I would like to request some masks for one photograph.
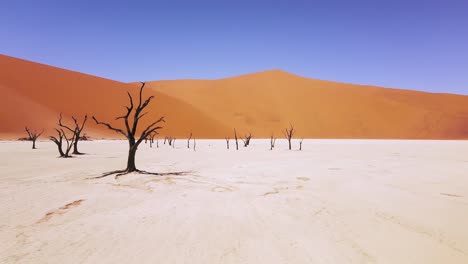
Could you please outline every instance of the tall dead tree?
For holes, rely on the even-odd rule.
[[[39,133],[36,131],[31,131],[27,128],[29,127],[25,127],[25,131],[27,132],[28,136],[28,140],[31,141],[32,141],[32,149],[36,149],[36,140],[41,136],[44,131],[44,129],[40,132]]]
[[[252,135],[249,131],[249,134],[246,134],[244,139],[242,139],[243,143],[244,143],[244,147],[245,147],[249,146],[251,138],[252,138]]]
[[[57,129],[56,127],[57,134],[58,132],[58,137],[51,136],[49,137],[51,141],[52,141],[57,145],[60,157],[67,158],[71,158],[70,151],[73,146],[73,143],[76,135],[74,132],[72,138],[69,139],[63,129]],[[63,149],[63,140],[64,138],[66,143],[65,152]]]
[[[228,137],[225,138],[226,142],[228,151],[230,146],[229,142],[230,138]]]
[[[270,146],[271,146],[270,150],[273,150],[274,146],[275,148],[276,139],[276,137],[275,139],[273,134],[271,135]]]
[[[236,150],[238,150],[238,139],[236,129],[234,129],[234,133],[236,146]]]
[[[288,141],[289,145],[289,150],[291,150],[291,141],[296,131],[295,131],[293,126],[290,123],[290,128],[285,128],[285,131],[284,129],[283,133],[285,137]]]
[[[190,141],[192,137],[192,132],[191,132],[187,142],[187,148],[190,148]]]
[[[127,111],[125,115],[114,118],[117,120],[124,119],[125,130],[114,127],[108,123],[98,121],[94,115],[93,118],[96,124],[105,126],[109,129],[121,134],[127,138],[129,145],[127,164],[126,169],[122,170],[114,171],[104,174],[99,177],[103,177],[117,173],[116,177],[133,172],[162,175],[158,173],[150,173],[136,169],[135,158],[138,147],[142,141],[148,138],[153,133],[157,133],[157,131],[163,127],[158,124],[165,122],[164,117],[161,117],[147,126],[140,134],[139,138],[136,137],[139,122],[141,118],[145,116],[148,112],[142,113],[142,112],[149,104],[154,97],[153,95],[143,101],[143,90],[145,86],[145,82],[142,82],[139,92],[138,104],[135,108],[132,95],[127,91],[130,106],[126,106]],[[130,116],[133,111],[133,117],[131,121]]]
[[[73,146],[74,149],[72,154],[79,155],[83,154],[78,151],[78,143],[81,138],[81,131],[82,133],[84,127],[87,120],[87,115],[85,115],[83,121],[81,125],[79,124],[77,119],[73,116],[72,116],[75,126],[73,129],[70,127],[62,123],[62,113],[60,113],[58,125],[61,127],[66,129],[74,134],[73,139],[74,137]]]
[[[300,145],[299,150],[301,151],[302,150],[302,146],[303,138],[301,138],[300,143],[299,141]]]

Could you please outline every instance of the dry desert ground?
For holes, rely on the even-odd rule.
[[[0,141],[0,263],[270,263],[452,263],[468,264],[468,141],[334,140],[304,140],[304,151],[289,151],[283,138],[273,151],[269,151],[269,140],[253,140],[250,147],[235,151],[233,143],[228,151],[224,140],[197,140],[197,152],[186,148],[186,140],[177,140],[175,149],[161,143],[159,148],[142,144],[137,155],[137,166],[141,169],[158,172],[184,171],[191,172],[181,176],[162,176],[131,174],[116,178],[89,179],[107,171],[125,168],[127,142],[109,140],[81,142],[80,150],[88,154],[68,159],[57,158],[56,146],[52,142],[40,141],[37,150],[31,150],[31,142]]]

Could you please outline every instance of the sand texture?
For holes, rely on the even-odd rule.
[[[422,263],[444,263],[459,264],[468,263],[468,142],[458,141],[310,140],[304,140],[303,151],[287,151],[285,140],[280,140],[276,149],[269,151],[269,141],[253,139],[250,147],[227,151],[223,140],[197,140],[197,152],[186,148],[185,140],[176,141],[176,149],[160,144],[158,149],[142,144],[137,155],[137,166],[144,170],[161,172],[190,171],[188,175],[163,177],[133,174],[118,178],[87,179],[125,166],[127,142],[121,141],[94,141],[81,143],[81,151],[89,154],[69,159],[57,159],[56,146],[49,142],[38,142],[38,150],[32,151],[29,142],[0,142],[0,263],[248,263]]]

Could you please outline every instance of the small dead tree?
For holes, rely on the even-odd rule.
[[[192,137],[192,132],[191,132],[187,142],[187,148],[190,148],[190,141]]]
[[[274,146],[275,148],[276,139],[276,137],[275,139],[273,134],[271,135],[270,146],[271,146],[270,150],[273,150]]]
[[[172,141],[172,147],[175,148],[175,142],[176,138],[173,138]]]
[[[285,128],[285,131],[284,129],[283,133],[285,137],[288,141],[289,145],[289,150],[291,150],[291,141],[296,131],[295,131],[293,126],[290,123],[290,128]]]
[[[41,136],[44,131],[44,129],[40,132],[39,133],[36,131],[31,131],[27,128],[29,127],[25,127],[25,131],[27,132],[28,136],[27,140],[32,141],[32,149],[36,149],[36,140]]]
[[[159,148],[159,142],[157,137],[156,140],[156,147]]]
[[[236,146],[236,150],[238,150],[238,138],[237,134],[236,129],[234,129],[234,133]]]
[[[115,118],[118,120],[124,120],[126,131],[114,127],[108,123],[98,121],[94,115],[93,118],[96,124],[105,126],[109,129],[121,134],[126,137],[129,143],[129,149],[126,169],[109,172],[95,178],[99,178],[115,174],[117,174],[116,177],[133,172],[145,173],[146,174],[163,175],[160,173],[151,173],[136,169],[135,158],[138,147],[142,141],[148,138],[153,133],[157,133],[157,131],[163,127],[158,124],[165,122],[164,117],[161,117],[147,126],[140,134],[139,138],[136,137],[137,130],[140,119],[145,116],[148,112],[142,113],[142,112],[149,104],[154,97],[153,95],[143,101],[143,90],[145,86],[145,82],[142,82],[139,92],[138,104],[135,108],[133,98],[129,92],[127,92],[130,106],[126,106],[127,112],[123,115]],[[132,121],[130,119],[130,115],[134,112]]]
[[[81,138],[81,133],[84,127],[87,120],[87,115],[85,115],[83,121],[81,125],[79,124],[77,119],[73,116],[72,116],[75,126],[73,129],[70,127],[62,123],[62,113],[60,113],[58,125],[63,128],[64,128],[73,133],[74,133],[74,137],[73,147],[74,149],[72,154],[79,155],[83,154],[78,151],[78,143]]]
[[[252,138],[252,135],[249,131],[249,134],[246,134],[244,139],[242,139],[243,143],[244,143],[244,147],[245,147],[249,146],[251,138]]]
[[[301,138],[300,143],[299,141],[300,145],[299,150],[301,151],[302,150],[302,146],[303,138]]]
[[[230,146],[229,142],[230,138],[228,137],[225,138],[226,142],[228,151]]]
[[[156,135],[156,133],[152,133],[150,136],[150,147],[151,149],[154,142],[154,138]]]
[[[57,134],[58,132],[58,137],[50,136],[50,140],[54,142],[57,146],[60,157],[65,158],[71,158],[70,151],[73,146],[73,143],[75,139],[76,134],[74,132],[72,138],[69,139],[63,129],[57,129],[56,127]],[[66,143],[65,152],[63,149],[63,140],[64,138]]]
[[[171,137],[169,137],[167,138],[169,146],[172,146],[173,138]]]
[[[196,150],[196,141],[194,137],[193,139],[193,148],[195,152]]]
[[[168,137],[166,135],[164,139],[164,144],[166,144],[166,142],[168,139]]]

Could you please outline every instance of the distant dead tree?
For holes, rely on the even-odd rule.
[[[149,137],[150,137],[150,148],[152,148],[152,144],[154,143],[154,138],[156,135],[156,133],[152,133]]]
[[[187,142],[187,148],[190,148],[190,141],[192,137],[192,132],[191,132]]]
[[[157,137],[156,140],[156,147],[159,148],[159,142]]]
[[[74,133],[74,137],[73,146],[74,149],[72,154],[79,155],[83,154],[78,151],[78,143],[81,138],[81,131],[82,133],[84,127],[87,120],[87,115],[85,115],[83,121],[81,125],[79,124],[77,119],[73,116],[72,116],[75,126],[73,129],[70,127],[62,123],[62,113],[60,113],[58,125],[61,127],[66,129],[73,133]]]
[[[283,133],[285,137],[288,141],[289,145],[289,150],[291,150],[291,142],[292,138],[296,131],[295,131],[293,126],[290,123],[290,128],[285,128],[285,131],[284,129]]]
[[[236,146],[236,150],[238,150],[238,138],[237,134],[236,129],[234,129],[234,133]]]
[[[301,151],[302,150],[302,146],[303,138],[301,138],[300,143],[299,151],[300,150]]]
[[[275,147],[276,139],[276,137],[275,139],[273,134],[271,135],[270,146],[271,146],[270,150],[271,150]]]
[[[230,146],[229,142],[230,138],[228,137],[225,138],[226,142],[228,151]]]
[[[244,143],[244,147],[245,147],[249,146],[251,138],[252,138],[252,134],[249,132],[250,133],[246,134],[244,139],[242,139],[243,143]]]
[[[193,148],[195,152],[196,150],[196,141],[194,137],[193,139]]]
[[[44,129],[40,132],[39,133],[36,131],[31,131],[27,128],[29,127],[25,127],[25,131],[27,132],[28,136],[28,138],[27,139],[33,143],[32,148],[32,149],[36,149],[36,140],[41,136],[44,131]]]
[[[57,134],[58,132],[58,137],[50,136],[49,139],[55,143],[57,145],[60,157],[65,158],[69,158],[72,156],[69,154],[76,136],[74,132],[72,138],[69,139],[63,129],[57,129],[56,127]],[[65,139],[66,144],[65,151],[63,151],[63,139]]]
[[[114,174],[117,174],[116,177],[133,172],[137,172],[146,174],[163,175],[162,173],[152,173],[136,169],[135,158],[138,147],[142,141],[148,138],[153,133],[157,133],[157,131],[163,127],[158,125],[166,120],[162,117],[161,117],[147,126],[140,134],[139,138],[135,137],[140,119],[145,116],[148,112],[142,113],[142,112],[149,104],[154,97],[153,95],[143,101],[142,93],[146,83],[142,81],[139,93],[138,105],[135,108],[133,98],[129,92],[127,92],[130,106],[126,106],[127,112],[122,116],[116,117],[116,120],[124,119],[126,131],[114,127],[108,123],[98,121],[94,115],[93,120],[99,125],[103,125],[112,130],[126,137],[129,143],[129,149],[126,169],[109,172],[94,178],[100,178]],[[129,120],[132,112],[134,112],[132,121]],[[179,175],[182,173],[172,173],[171,174]]]
[[[172,137],[168,137],[167,140],[169,145],[172,146],[173,138]]]
[[[172,141],[172,147],[175,148],[175,142],[176,138],[174,138],[170,141]]]
[[[166,144],[166,142],[168,139],[168,137],[166,135],[164,139],[164,144]]]
[[[85,132],[80,138],[80,140],[85,141],[89,141],[90,139],[90,138],[88,135],[87,136]]]

